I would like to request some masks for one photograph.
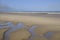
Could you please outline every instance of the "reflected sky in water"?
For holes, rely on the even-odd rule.
[[[6,31],[4,35],[5,39],[5,40],[9,40],[10,33],[17,30],[25,27],[23,23],[17,23],[17,25],[15,25],[11,22],[5,23],[9,26],[7,27],[11,27],[11,28],[7,30],[9,31]],[[35,37],[36,36],[38,35],[34,32],[34,29],[38,26],[32,26],[28,31],[32,34],[31,38]],[[54,33],[52,32],[48,32],[43,36],[47,38],[48,38],[52,36]],[[5,27],[0,25],[0,28],[5,28]]]

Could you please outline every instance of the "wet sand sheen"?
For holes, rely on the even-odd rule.
[[[26,24],[26,25],[37,25],[38,26],[37,29],[39,28],[41,32],[40,33],[45,34],[46,32],[48,32],[48,31],[60,31],[60,21],[59,21],[60,19],[57,19],[57,18],[51,18],[51,17],[37,17],[37,16],[21,16],[21,15],[13,15],[11,14],[11,15],[8,14],[8,15],[7,14],[2,14],[0,15],[0,20],[2,20],[2,21],[10,21],[16,23],[16,22],[23,22],[24,24]],[[38,35],[40,35],[40,34],[38,34],[39,32],[37,32]],[[47,31],[47,30],[49,30]],[[30,27],[31,28],[31,27]],[[38,31],[38,30],[37,30]],[[43,39],[42,39],[43,40]]]

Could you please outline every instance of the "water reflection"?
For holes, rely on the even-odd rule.
[[[6,23],[8,27],[14,27],[15,26],[12,22],[8,22]]]
[[[35,36],[36,35],[34,31],[34,29],[38,26],[32,26],[29,30],[29,32],[33,35],[31,36]]]
[[[53,36],[54,32],[48,32],[43,36],[46,37],[48,40]]]
[[[9,29],[6,31],[4,35],[4,39],[2,40],[9,40],[10,38],[10,36],[11,32],[15,31],[19,29],[25,28],[25,25],[22,23],[17,23],[17,25],[15,25],[11,22],[7,22],[6,24]],[[27,40],[34,40],[32,39],[38,37],[41,38],[40,35],[37,35],[34,30],[37,26],[33,25],[35,26],[33,26],[29,29],[27,30],[31,33],[31,37]],[[55,33],[53,32],[46,32],[48,33],[44,34],[45,35],[43,36],[49,40],[49,38]],[[0,25],[0,28],[6,28],[6,26]]]
[[[6,28],[10,28],[15,26],[12,22],[8,22],[4,24],[0,24],[0,27],[1,29]]]
[[[16,28],[25,28],[25,25],[22,23],[18,23],[16,26]]]
[[[34,31],[34,29],[38,26],[32,26],[29,30],[30,34],[31,32],[31,38],[30,36],[29,40],[34,40],[32,39],[38,36]]]
[[[8,29],[9,30],[5,32],[4,36],[4,40],[9,40],[10,36],[10,33],[19,29],[23,28],[24,26],[24,24],[23,23],[19,23],[16,25],[15,25],[11,22],[9,22],[6,24],[12,28]]]

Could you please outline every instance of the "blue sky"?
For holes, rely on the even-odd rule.
[[[3,6],[1,5],[8,7],[9,12],[10,10],[15,11],[60,11],[60,0],[0,0],[0,6]],[[5,7],[4,11],[6,9]],[[1,8],[0,10],[2,10]]]

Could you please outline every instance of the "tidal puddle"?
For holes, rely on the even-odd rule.
[[[5,31],[3,38],[3,40],[10,40],[10,34],[15,31],[19,29],[21,29],[26,28],[27,29],[24,24],[22,23],[18,23],[15,25],[11,22],[7,22],[6,25],[8,26],[4,26],[3,24],[0,25],[0,29],[3,29],[8,27],[8,29],[9,30]],[[52,31],[46,33],[46,34],[43,35],[43,37],[35,33],[35,30],[34,30],[37,26],[34,25],[29,29],[26,31],[30,32],[31,36],[27,39],[30,40],[32,40],[36,38],[36,40],[39,39],[43,39],[41,40],[47,39],[45,40],[50,40],[51,38],[54,34],[54,32],[50,32]],[[40,32],[40,31],[39,30],[39,32]],[[17,34],[16,33],[16,35],[17,35]]]
[[[13,32],[24,27],[24,24],[23,23],[19,23],[16,25],[15,25],[11,22],[7,22],[9,23],[6,23],[9,28],[5,33],[4,36],[4,40],[9,40],[11,32]],[[0,26],[0,28],[5,28],[5,26]]]

